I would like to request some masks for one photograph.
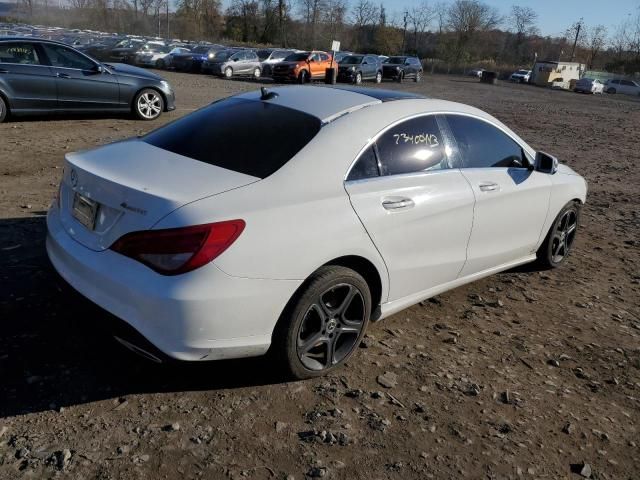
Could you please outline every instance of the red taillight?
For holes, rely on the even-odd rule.
[[[159,273],[166,275],[175,275],[185,273],[198,268],[210,262],[226,250],[238,237],[243,231],[246,223],[242,220],[238,219],[215,223],[172,229],[142,231],[125,234],[112,245],[110,249],[141,262]]]

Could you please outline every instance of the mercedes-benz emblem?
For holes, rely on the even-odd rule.
[[[70,177],[71,185],[76,188],[78,181],[77,173],[75,169],[72,169],[70,173]]]

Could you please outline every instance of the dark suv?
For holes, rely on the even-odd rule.
[[[152,120],[160,116],[163,111],[173,110],[175,97],[170,85],[159,76],[137,67],[123,64],[103,64],[62,43],[40,39],[15,37],[0,37],[0,123],[9,115],[43,114],[59,112],[72,113],[133,112],[139,119]]]
[[[338,81],[360,84],[363,80],[373,80],[379,84],[382,80],[382,65],[379,58],[375,55],[362,55],[352,54],[345,57],[339,61],[338,68]]]
[[[406,79],[412,79],[416,82],[420,81],[422,77],[423,71],[422,65],[420,61],[417,57],[405,56],[391,56],[383,64],[383,79],[391,79],[400,82]]]

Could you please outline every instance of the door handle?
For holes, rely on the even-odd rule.
[[[412,199],[403,197],[404,198],[399,198],[387,199],[383,200],[382,205],[386,210],[394,211],[397,210],[406,209],[414,207],[416,205]]]
[[[57,73],[56,77],[61,78],[67,79],[71,78],[70,75],[69,75],[65,73]]]
[[[486,182],[479,184],[480,191],[487,192],[499,191],[500,189],[499,185],[497,183],[489,182]]]

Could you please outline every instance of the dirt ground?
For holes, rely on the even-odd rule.
[[[0,479],[35,478],[110,479],[176,478],[293,479],[316,477],[353,479],[548,478],[640,479],[640,101],[619,95],[589,96],[502,83],[491,87],[463,77],[427,76],[422,84],[383,85],[474,105],[500,118],[533,146],[553,153],[587,178],[590,187],[575,248],[567,264],[554,271],[537,272],[526,268],[493,276],[440,296],[371,326],[365,341],[347,367],[324,379],[286,384],[263,359],[191,365],[155,366],[119,347],[102,327],[109,316],[68,288],[53,271],[44,252],[45,213],[60,179],[63,154],[146,132],[218,98],[257,87],[255,83],[164,72],[177,91],[178,110],[151,124],[118,117],[15,120],[0,127]],[[377,381],[384,374],[396,381],[387,389]]]

